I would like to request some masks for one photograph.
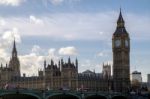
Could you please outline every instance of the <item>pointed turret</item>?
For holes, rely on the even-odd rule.
[[[114,34],[128,34],[125,28],[125,24],[124,20],[122,16],[122,12],[120,7],[120,10],[119,17],[118,17],[116,30]]]
[[[75,64],[77,69],[78,69],[78,59],[76,58]]]
[[[7,63],[6,64],[6,68],[8,68]]]
[[[64,62],[63,61],[63,57],[61,60],[61,69],[63,69]]]
[[[64,64],[63,59],[61,59],[61,66],[65,65]]]
[[[12,57],[17,57],[17,56],[16,43],[14,38],[14,41],[12,53]]]
[[[95,73],[95,69],[93,69],[94,75]]]
[[[46,68],[46,60],[44,60],[44,71]]]
[[[124,20],[122,16],[121,7],[120,10],[119,16],[117,22],[117,27],[124,27]]]
[[[51,64],[53,67],[54,63],[53,60],[51,58]]]
[[[59,67],[59,71],[60,69],[61,63],[59,59],[58,65]]]
[[[68,60],[68,64],[71,64],[71,60],[69,56]]]
[[[1,62],[1,67],[2,69],[3,65]]]

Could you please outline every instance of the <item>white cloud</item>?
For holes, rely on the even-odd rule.
[[[91,60],[87,59],[85,61],[84,59],[81,63],[80,61],[79,72],[82,72],[88,69],[89,70],[94,71],[100,73],[102,70],[102,64],[93,62],[92,58]]]
[[[12,30],[5,31],[3,35],[2,34],[2,39],[3,39],[9,43],[12,43],[14,40],[15,38],[16,42],[21,42],[21,38],[19,32],[17,28],[13,28]]]
[[[107,61],[109,60],[105,61],[104,60],[103,63],[102,63],[101,63],[97,62],[99,63],[95,62],[95,60],[93,59],[87,59],[80,61],[79,72],[82,72],[88,69],[89,70],[94,71],[98,73],[102,73],[102,71],[103,67],[102,69],[103,65],[104,62],[106,64],[107,64],[111,65],[111,70],[112,72],[112,61]]]
[[[101,52],[96,55],[102,57],[105,55],[103,54],[105,53]]]
[[[53,55],[56,50],[55,48],[54,48],[52,48],[48,50],[48,52],[51,56],[52,53]]]
[[[61,4],[64,0],[49,0],[53,5],[57,5]]]
[[[68,3],[72,2],[81,1],[79,0],[48,0],[54,5],[59,5],[63,3],[64,2],[70,2]]]
[[[33,52],[31,53],[38,53],[38,55],[41,50],[40,46],[39,45],[35,45],[33,46],[31,51]]]
[[[0,19],[0,26],[2,26],[6,25],[6,23],[4,19]]]
[[[18,43],[22,42],[21,41],[20,33],[19,32],[17,28],[13,28],[13,29],[5,31],[0,35],[0,48],[4,50],[4,49],[8,49],[8,47],[12,45],[15,37],[15,41]]]
[[[56,49],[55,48],[51,48],[48,50],[48,54],[51,56],[54,56],[55,54]]]
[[[112,52],[111,52],[111,47],[110,48],[109,50],[107,49],[107,50],[104,50],[97,53],[95,56],[95,57],[109,57],[111,55]],[[110,45],[111,46],[111,45]]]
[[[31,23],[36,24],[43,24],[43,21],[40,19],[36,18],[36,17],[31,15],[29,18]]]
[[[59,49],[59,54],[62,55],[77,55],[78,53],[77,54],[77,49],[75,47],[71,46],[69,47],[64,47]]]
[[[42,64],[44,60],[44,56],[37,55],[34,53],[29,53],[31,54],[27,54],[25,55],[19,56],[21,65],[21,73],[27,73],[25,74],[32,76],[30,75],[36,74],[37,75],[39,67],[41,69],[42,68],[43,70],[42,66],[44,66]]]
[[[5,5],[18,6],[23,2],[26,0],[0,0],[0,5]]]
[[[8,55],[5,49],[0,48],[0,63],[6,64],[5,63],[7,62],[8,56]]]

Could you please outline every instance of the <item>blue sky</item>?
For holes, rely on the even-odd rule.
[[[135,70],[142,72],[143,80],[146,81],[147,74],[150,73],[149,67],[150,61],[150,52],[149,54],[150,46],[150,27],[150,6],[149,8],[150,0],[0,0],[0,55],[0,61],[4,64],[9,61],[11,52],[12,44],[14,37],[16,38],[17,46],[20,59],[21,63],[21,69],[22,73],[26,73],[30,75],[37,75],[37,70],[42,68],[43,62],[45,58],[49,64],[51,58],[57,62],[60,58],[64,57],[65,61],[70,56],[74,62],[76,56],[79,60],[79,71],[81,72],[87,69],[94,70],[94,68],[96,72],[101,72],[103,62],[112,64],[112,52],[111,43],[112,35],[115,30],[116,26],[116,21],[118,17],[120,7],[122,8],[122,12],[125,22],[126,28],[130,35],[131,41],[131,72]],[[35,71],[30,73],[29,70]]]

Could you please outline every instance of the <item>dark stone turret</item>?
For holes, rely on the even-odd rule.
[[[118,16],[116,31],[115,29],[114,35],[124,34],[128,34],[125,28],[125,23],[123,18],[122,15],[121,9],[120,8],[119,18]]]
[[[15,38],[14,40],[12,52],[12,56],[9,62],[9,68],[11,68],[13,70],[12,75],[13,76],[21,76],[20,71],[20,62],[17,55],[17,52]]]

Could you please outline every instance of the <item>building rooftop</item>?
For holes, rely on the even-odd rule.
[[[141,72],[135,71],[133,71],[132,74],[141,74]]]

